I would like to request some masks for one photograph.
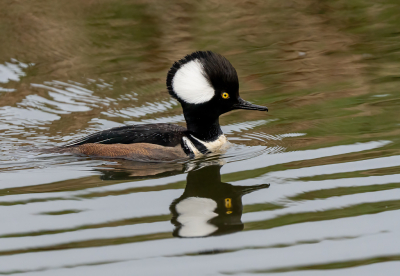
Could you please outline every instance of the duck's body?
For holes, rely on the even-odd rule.
[[[170,161],[179,159],[190,158],[204,154],[217,151],[226,146],[227,140],[220,127],[219,120],[220,115],[234,109],[246,109],[266,111],[268,108],[251,104],[241,99],[238,92],[239,87],[237,74],[230,62],[220,55],[210,52],[195,52],[174,64],[167,75],[167,85],[170,95],[181,103],[186,122],[187,128],[181,126],[169,124],[152,124],[124,126],[98,132],[55,149],[58,152],[67,152],[92,156],[130,159],[144,161]]]
[[[159,124],[154,124],[134,125],[118,127],[98,132],[90,135],[59,148],[58,152],[66,152],[93,156],[115,158],[120,158],[144,161],[169,161],[198,156],[210,152],[214,152],[224,147],[227,142],[226,136],[222,134],[214,141],[206,142],[199,139],[189,133],[186,128],[178,125],[161,123]]]

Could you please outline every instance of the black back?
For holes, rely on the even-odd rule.
[[[122,144],[143,143],[147,143],[170,147],[176,146],[181,143],[181,139],[187,128],[177,125],[162,123],[157,124],[131,125],[113,128],[94,133],[87,136],[64,145],[64,147],[68,147],[81,145],[89,143],[110,144]]]

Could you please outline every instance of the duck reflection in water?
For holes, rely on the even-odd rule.
[[[241,220],[243,207],[242,202],[242,196],[255,191],[269,187],[269,184],[256,185],[252,186],[235,186],[228,183],[221,182],[221,177],[220,173],[221,165],[211,165],[188,173],[186,187],[182,196],[173,201],[170,207],[171,212],[173,216],[171,221],[175,226],[173,234],[176,237],[189,238],[229,234],[243,230],[244,225]]]
[[[186,169],[183,163],[155,163],[137,162],[129,160],[114,159],[110,159],[107,161],[112,161],[115,163],[107,165],[103,165],[101,168],[95,169],[101,173],[100,179],[104,180],[128,180],[149,179],[172,176],[184,173]]]

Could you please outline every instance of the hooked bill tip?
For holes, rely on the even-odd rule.
[[[264,106],[256,105],[246,101],[240,98],[238,103],[233,105],[234,109],[241,109],[252,110],[263,111],[267,111],[268,113],[268,108]]]

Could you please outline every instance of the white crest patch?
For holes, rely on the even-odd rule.
[[[177,219],[181,224],[182,226],[180,230],[179,235],[183,237],[199,237],[208,235],[214,232],[218,229],[215,225],[211,224],[207,221],[219,215],[213,211],[217,208],[217,203],[209,198],[190,197],[183,200],[176,205],[176,210],[179,214]]]
[[[204,75],[204,71],[203,66],[200,61],[196,59],[185,64],[179,68],[174,77],[172,81],[172,85],[173,89],[179,98],[188,103],[195,104],[203,103],[211,100],[215,93],[213,88],[208,81]]]

